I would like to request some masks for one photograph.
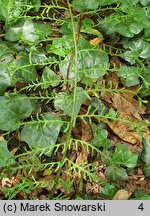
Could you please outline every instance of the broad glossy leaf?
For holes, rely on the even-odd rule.
[[[7,147],[7,141],[5,140],[0,140],[0,167],[4,167],[9,166],[15,163],[15,159],[13,159],[13,158]]]
[[[113,4],[113,3],[117,1],[115,0],[100,0],[102,1],[98,0],[82,0],[84,1],[73,0],[73,5],[78,12],[80,12],[86,10],[94,10],[98,8],[98,6],[104,6]]]
[[[150,164],[144,164],[144,168],[143,166],[144,170],[144,174],[146,177],[150,177]]]
[[[142,77],[144,77],[147,82],[150,83],[150,67],[147,67],[143,68],[143,69],[141,73]]]
[[[143,84],[142,84],[139,92],[141,97],[145,97],[150,95],[149,85],[150,81],[150,67],[146,68],[143,68],[142,73],[141,71],[141,76],[143,79]]]
[[[34,65],[31,64],[29,60],[29,56],[24,52],[20,52],[17,57],[12,63],[11,65],[10,63],[10,70],[14,71],[13,72],[12,74],[12,78],[11,80],[12,84],[14,84],[18,82],[28,82],[35,81],[37,77],[36,69]]]
[[[0,42],[0,62],[8,64],[10,62],[14,59],[13,54],[15,54],[15,51],[14,50],[10,48],[10,44],[8,44],[4,42]]]
[[[65,35],[61,38],[54,38],[52,44],[48,44],[46,47],[46,51],[49,53],[53,53],[59,56],[60,56],[64,57],[70,53],[71,53],[71,51],[74,45],[73,46],[73,42],[72,37],[70,37]]]
[[[139,1],[140,0],[128,0],[124,1],[126,0],[121,0],[122,5],[123,4],[127,4],[128,6],[132,5],[136,5]]]
[[[150,19],[150,5],[149,5],[145,7],[144,8],[145,12],[147,17]],[[149,29],[148,26],[147,28]]]
[[[146,196],[148,196],[148,195],[144,190],[136,189],[135,188],[134,194],[133,192],[134,197],[138,198]]]
[[[132,65],[136,63],[136,62],[139,58],[139,54],[137,52],[133,52],[129,50],[128,50],[124,52],[123,55],[124,59],[130,63]]]
[[[34,42],[37,38],[37,37],[34,33],[34,28],[33,23],[32,21],[27,19],[25,20],[26,19],[22,19],[20,20],[14,25],[6,29],[5,39],[12,42],[20,40]]]
[[[91,140],[91,144],[97,147],[102,147],[107,150],[109,150],[110,149],[112,145],[111,141],[107,138],[108,134],[108,131],[106,129],[102,128],[101,129],[101,124],[99,125],[92,124],[93,134],[93,139]]]
[[[127,26],[126,22],[127,24],[127,18],[125,15],[124,17],[119,13],[116,12],[116,13],[111,14],[110,16],[106,17],[102,20],[100,20],[99,25],[100,23],[99,29],[101,29],[107,33],[107,34],[111,34],[118,33],[126,37],[133,37],[134,35],[131,31],[130,27],[130,23],[134,22],[133,21],[132,19],[132,22],[130,21],[128,21],[129,23]]]
[[[95,97],[91,100],[91,111],[93,112],[94,111],[101,115],[105,115],[106,111],[106,106],[104,104],[99,98]]]
[[[5,68],[2,68],[0,65],[0,95],[2,95],[5,91],[7,87],[11,85],[11,82],[10,77],[6,72]]]
[[[83,32],[89,34],[91,29],[94,27],[94,21],[93,23],[92,19],[88,18],[85,18],[82,23],[81,26],[81,32]]]
[[[117,187],[115,185],[109,184],[110,185],[103,186],[101,189],[101,193],[107,197],[108,198],[112,199],[115,194],[117,191]]]
[[[85,76],[88,77],[93,78],[97,78],[101,77],[106,74],[107,68],[108,70],[108,56],[107,54],[96,51],[97,50],[93,51],[92,50],[88,52],[90,53],[84,52],[83,51],[81,62],[81,64],[79,64],[79,69],[83,71],[84,71]]]
[[[49,67],[45,67],[43,71],[42,77],[41,80],[44,84],[45,82],[44,87],[44,88],[48,88],[49,86],[53,86],[53,87],[57,86],[60,82],[60,77],[53,72]]]
[[[67,35],[71,35],[72,37],[73,33],[72,28],[72,24],[70,20],[69,21],[67,20],[68,21],[64,20],[64,22],[61,27],[59,31],[61,34],[69,36]],[[77,25],[78,25],[76,21],[74,21],[74,28],[76,32],[77,30]]]
[[[150,19],[149,19],[150,17],[148,13],[147,15],[148,10],[144,10],[147,8],[140,6],[138,3],[137,5],[134,9],[133,13],[134,21],[137,23],[139,23],[143,25],[143,28],[149,28],[150,23]]]
[[[30,123],[32,124],[26,124],[23,128],[21,132],[21,139],[27,143],[32,147],[34,148],[47,146],[55,144],[59,133],[62,125],[63,125],[61,118],[53,114],[49,113],[46,113],[41,120],[33,122]]]
[[[21,96],[13,96],[11,97],[4,96],[0,97],[0,130],[11,131],[15,130],[19,127],[22,120],[30,115],[34,109],[30,101],[27,97]]]
[[[150,164],[150,140],[149,140],[145,138],[143,140],[143,147],[142,156],[141,154],[142,159],[145,163]]]
[[[50,25],[47,26],[43,24],[38,23],[34,23],[32,20],[28,19],[20,19],[17,23],[12,26],[11,26],[7,28],[6,29],[5,39],[12,42],[16,41],[21,40],[27,43],[33,42],[42,39],[44,39],[47,35],[52,33],[52,29]]]
[[[140,3],[144,6],[146,6],[150,4],[150,0],[140,0]]]
[[[123,84],[128,87],[138,85],[140,83],[139,79],[139,75],[140,75],[139,71],[137,67],[131,67],[131,66],[129,67],[125,65],[123,67],[122,65],[118,72],[117,74],[119,78],[120,77]]]
[[[31,9],[37,12],[40,10],[41,2],[41,0],[29,0],[31,1],[26,1],[34,7]]]
[[[19,17],[22,8],[21,7],[23,4],[22,0],[10,0],[4,1],[6,0],[1,0],[0,3],[0,20],[5,21],[7,21],[8,23],[8,21],[13,19]]]
[[[100,1],[99,2],[99,6],[105,6],[110,5],[116,2],[116,0],[102,0]]]
[[[86,10],[94,10],[98,8],[99,4],[100,1],[98,0],[82,0],[84,1],[73,0],[73,3],[72,1],[74,8],[75,6],[75,9],[79,12]]]
[[[133,37],[135,33],[136,34],[140,33],[144,28],[149,28],[150,24],[150,20],[149,20],[143,7],[141,7],[138,3],[136,6],[126,3],[120,6],[120,10],[122,10],[124,14],[124,16],[122,16],[122,13],[118,12],[113,13],[109,16],[106,17],[102,20],[101,18],[100,23],[100,28],[102,28],[107,34],[111,34],[118,33],[126,37]]]
[[[46,56],[46,51],[45,53],[43,49],[36,49],[36,48],[29,54],[31,55],[31,59],[33,63],[41,65],[43,63],[45,63],[49,61],[51,59]]]
[[[36,34],[37,38],[41,40],[45,38],[52,33],[52,28],[50,24],[35,23],[33,23],[34,29],[34,34]]]
[[[136,22],[132,22],[130,26],[130,31],[134,34],[139,34],[143,29],[143,25],[140,23]]]
[[[137,161],[138,157],[135,153],[133,153],[126,147],[122,144],[117,144],[115,151],[112,158],[113,163],[117,164],[117,165],[121,164],[119,165],[123,165],[130,168],[135,167],[137,165]]]
[[[147,29],[144,29],[144,39],[149,42],[150,42],[150,29],[149,28],[145,28]]]
[[[73,106],[74,104],[74,116],[77,116],[79,112],[81,106],[84,101],[88,98],[87,94],[82,88],[78,87],[77,88],[76,97],[76,101],[73,101],[73,93],[71,94],[65,93],[67,92],[59,93],[56,97],[54,103],[54,105],[56,109],[60,109],[64,111],[67,115],[71,116],[72,114]]]
[[[106,74],[108,67],[108,55],[97,50],[94,50],[90,49],[92,50],[81,51],[78,55],[78,59],[77,64],[78,68],[77,77],[78,81],[82,79],[83,77],[96,78],[97,78],[101,77]],[[70,55],[68,55],[64,60],[64,61],[59,64],[60,70],[63,76],[66,77],[66,73],[68,65],[68,63],[70,59]],[[73,61],[73,62],[70,69],[69,78],[72,79],[75,77],[75,72],[76,74],[75,67],[75,61]]]
[[[143,48],[143,44],[141,39],[135,40],[131,40],[125,39],[124,38],[123,43],[124,48],[129,49],[125,52],[124,53],[125,59],[131,63],[131,65],[133,61],[133,65],[136,61],[136,59],[138,59]]]
[[[128,180],[128,176],[124,168],[118,167],[113,165],[109,165],[111,166],[106,167],[104,174],[105,174],[106,178],[112,181],[126,181]]]

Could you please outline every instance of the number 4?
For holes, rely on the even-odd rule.
[[[138,208],[139,210],[143,211],[144,209],[143,203],[141,203]]]

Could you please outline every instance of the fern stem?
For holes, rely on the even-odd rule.
[[[67,139],[66,144],[65,143],[64,148],[62,158],[60,163],[61,165],[58,170],[57,172],[57,176],[56,177],[54,186],[52,190],[51,189],[50,199],[54,197],[53,196],[55,191],[55,189],[58,183],[60,178],[61,170],[66,160],[66,157],[67,151],[70,145],[71,140],[72,140],[71,136],[72,130],[74,124],[75,118],[74,114],[76,101],[77,87],[77,69],[78,71],[77,64],[78,59],[77,52],[77,45],[76,34],[74,26],[74,20],[71,8],[70,2],[71,1],[67,0],[68,7],[70,15],[72,28],[73,35],[74,47],[74,52],[75,68],[74,84],[73,95],[73,100],[72,113],[70,121],[70,125]]]

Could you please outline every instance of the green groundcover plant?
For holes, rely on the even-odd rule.
[[[8,178],[12,187],[1,186],[0,197],[10,199],[18,199],[22,197],[26,199],[70,199],[112,199],[119,189],[127,189],[126,184],[132,176],[134,176],[137,170],[142,168],[145,178],[150,178],[150,141],[144,134],[141,127],[150,124],[145,119],[135,126],[132,121],[128,123],[134,126],[142,141],[142,153],[138,154],[119,141],[114,145],[110,137],[111,132],[108,126],[108,121],[128,121],[118,117],[117,110],[108,106],[99,98],[99,94],[105,94],[106,90],[111,94],[116,93],[124,94],[126,90],[138,85],[138,91],[133,93],[141,107],[143,103],[147,103],[150,96],[150,0],[100,0],[67,1],[15,0],[4,1],[0,0],[0,130],[1,134],[0,147],[0,154],[1,182]],[[90,125],[93,135],[90,142],[75,133],[80,131],[81,122],[85,125]],[[150,199],[150,194],[142,188],[133,191],[129,199]],[[121,86],[114,88],[111,82],[107,85],[105,81],[108,74],[116,72]],[[120,67],[110,65],[110,60],[112,56],[118,57],[122,63]],[[98,192],[94,195],[93,189],[97,184]],[[95,37],[99,42],[94,44],[90,43]],[[100,166],[103,174],[99,175]],[[78,157],[82,152],[82,158]]]

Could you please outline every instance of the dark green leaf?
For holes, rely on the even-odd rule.
[[[140,3],[144,6],[146,6],[150,4],[150,0],[140,0]]]
[[[147,196],[148,194],[142,190],[138,189],[135,190],[133,195],[137,198],[144,197],[142,196]]]
[[[138,34],[145,28],[149,28],[150,22],[143,7],[142,7],[138,4],[136,5],[130,4],[125,1],[126,2],[122,5],[121,5],[119,9],[123,11],[124,15],[120,12],[116,12],[111,14],[110,16],[106,16],[105,18],[100,20],[100,28],[104,29],[104,30],[107,34],[111,34],[118,33],[126,37],[132,37],[135,35],[133,34]]]
[[[60,131],[61,127],[63,124],[62,119],[57,116],[53,114],[49,113],[48,113],[43,116],[43,119],[39,120],[40,121],[31,122],[31,124],[26,124],[23,128],[21,132],[21,139],[27,143],[33,148],[42,147],[46,146],[53,145],[56,143],[57,138]]]
[[[128,50],[126,56],[125,54],[125,59],[128,61],[129,58],[132,58],[132,62],[135,63],[135,60],[139,58],[137,57],[140,57],[144,59],[149,59],[150,57],[150,43],[145,41],[141,38],[137,39],[127,41],[129,40],[126,40],[124,42],[124,46],[126,49],[130,49],[130,55],[128,58],[129,53]]]
[[[103,187],[102,186],[101,193],[107,197],[107,198],[112,199],[113,198],[117,191],[117,187],[111,184],[107,185]]]
[[[13,60],[14,59],[13,54],[15,54],[14,50],[11,49],[9,44],[2,42],[0,42],[0,61],[2,64],[6,63],[7,64]]]
[[[89,34],[91,30],[94,26],[94,21],[93,23],[92,19],[88,18],[85,18],[82,23],[81,28],[81,32],[83,32]]]
[[[93,134],[93,139],[91,140],[91,144],[97,147],[102,147],[107,150],[109,150],[110,149],[112,145],[111,141],[107,138],[108,134],[108,131],[102,128],[101,129],[101,125],[98,125],[92,124]]]
[[[51,28],[50,24],[35,23],[33,23],[34,28],[34,32],[36,32],[33,34],[36,34],[38,39],[42,40],[43,39],[45,38],[52,33],[52,26]]]
[[[105,169],[105,173],[104,173],[107,179],[111,180],[112,181],[126,181],[128,180],[128,176],[124,168],[119,167],[112,165],[110,166]]]
[[[60,82],[60,80],[59,76],[54,73],[49,67],[45,67],[43,71],[42,77],[41,80],[43,82],[44,86],[44,88],[48,88],[49,86],[53,86],[53,87],[57,86]]]
[[[2,95],[5,91],[7,87],[11,85],[10,78],[8,74],[7,75],[6,70],[1,67],[0,70],[0,95]]]
[[[131,67],[131,66],[129,67],[125,65],[123,66],[121,66],[117,74],[118,76],[119,77],[120,77],[123,84],[128,87],[138,85],[140,83],[139,78],[139,71],[137,67]]]
[[[146,177],[150,177],[150,164],[145,164],[143,168],[144,168],[144,174]]]
[[[23,3],[22,0],[10,0],[4,1],[6,0],[1,0],[0,3],[0,20],[5,21],[7,21],[8,23],[8,21],[13,19],[19,17],[22,8],[21,7]]]
[[[34,109],[34,108],[31,104],[30,100],[26,97],[20,96],[6,97],[8,96],[3,96],[1,97],[0,98],[0,130],[12,131],[18,128],[21,122],[21,120],[27,117],[31,114]]]
[[[4,167],[9,166],[15,163],[15,161],[12,156],[10,152],[8,150],[7,145],[7,141],[5,140],[0,140],[0,167]]]
[[[5,39],[12,42],[21,40],[27,43],[34,42],[38,40],[43,39],[48,35],[52,33],[52,29],[50,25],[47,26],[43,24],[37,23],[33,23],[33,21],[29,19],[20,19],[17,23],[12,26],[8,27],[6,30]]]
[[[72,2],[76,10],[79,12],[86,10],[94,10],[98,8],[100,1],[98,0],[82,0],[84,1],[73,0],[73,2]]]
[[[66,20],[68,21],[65,20],[59,31],[61,34],[69,36],[71,35],[72,37],[73,34],[72,29],[72,25],[71,21]],[[78,22],[74,21],[74,26],[76,32],[77,29],[77,23]]]
[[[136,5],[139,1],[140,0],[125,0],[127,1],[121,0],[121,3],[124,4],[128,5],[128,6],[132,5]]]
[[[83,77],[87,77],[92,78],[92,79],[101,77],[106,74],[108,67],[108,55],[104,53],[99,52],[101,51],[90,49],[92,50],[86,51],[88,50],[80,52],[78,56],[78,61],[77,63],[78,67],[78,71],[77,75],[78,81],[82,79]],[[64,61],[59,64],[60,70],[63,76],[66,77],[66,73],[68,65],[68,63],[70,59],[70,55],[68,55],[64,60]],[[73,63],[72,63],[69,75],[69,78],[72,79],[74,78],[76,72],[75,68],[75,63],[73,60]]]
[[[104,6],[113,4],[113,3],[117,1],[115,0],[100,0],[102,1],[96,0],[82,0],[84,1],[73,0],[73,2],[72,2],[76,10],[79,12],[86,10],[95,10],[99,7],[97,6]]]
[[[52,44],[48,44],[46,47],[46,51],[49,53],[53,53],[59,56],[60,56],[64,57],[70,53],[71,53],[71,52],[73,45],[73,41],[71,37],[65,35],[61,38],[55,38],[54,37],[53,42]]]
[[[29,56],[23,52],[20,52],[20,55],[19,53],[17,57],[12,63],[11,65],[10,63],[10,68],[8,69],[12,70],[16,70],[12,73],[11,81],[13,85],[14,84],[18,82],[28,82],[35,81],[37,77],[36,69],[34,65],[31,64],[29,60]]]
[[[95,97],[94,97],[91,102],[91,109],[92,107],[91,111],[97,111],[98,114],[103,115],[106,113],[106,106],[104,104],[99,98]]]
[[[45,52],[43,51],[45,50],[39,49],[34,49],[31,53],[31,59],[33,63],[41,65],[43,63],[45,63],[49,61],[51,59],[47,57]]]
[[[150,200],[150,195],[146,195],[148,196],[138,197],[140,198],[134,198],[130,200]]]
[[[137,161],[138,157],[135,153],[133,153],[126,147],[122,144],[117,144],[115,151],[112,158],[113,163],[118,164],[123,165],[130,168],[135,167],[137,165]]]
[[[73,101],[74,97],[72,92],[72,94],[69,94],[65,92],[58,94],[55,99],[54,104],[54,105],[56,109],[60,109],[64,111],[67,115],[71,116],[72,115],[73,107],[74,105],[74,116],[77,116],[81,106],[84,101],[88,98],[87,94],[82,88],[78,87],[77,90],[76,97],[76,101]]]
[[[150,29],[149,28],[145,28],[147,29],[144,29],[144,39],[149,42],[150,42]]]
[[[30,3],[32,6],[33,4],[33,9],[31,9],[37,12],[40,10],[41,2],[41,0],[30,0],[29,4]]]
[[[149,140],[145,138],[143,140],[143,148],[141,157],[144,162],[148,164],[150,164],[150,140]]]

